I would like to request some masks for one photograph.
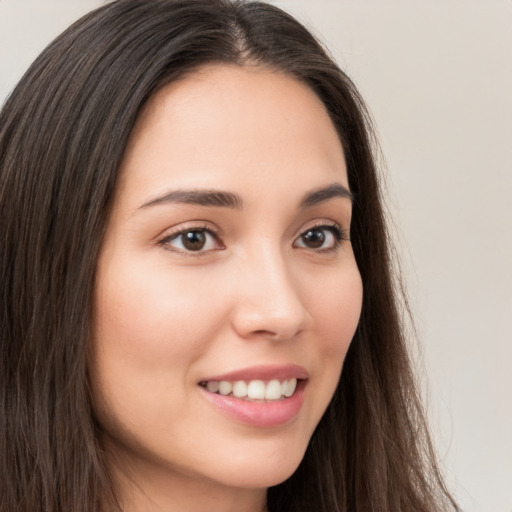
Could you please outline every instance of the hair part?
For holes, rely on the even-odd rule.
[[[264,3],[221,0],[120,0],[108,4],[83,17],[47,47],[26,73],[0,112],[0,291],[0,454],[0,508],[8,512],[94,511],[117,505],[101,444],[100,428],[93,416],[87,378],[87,364],[96,262],[116,186],[118,171],[130,133],[144,105],[160,88],[208,64],[257,65],[291,75],[309,86],[322,100],[338,132],[345,153],[349,184],[355,198],[351,230],[353,248],[362,278],[364,294],[361,320],[345,361],[340,383],[296,473],[287,481],[268,490],[268,505],[270,512],[329,511],[435,512],[458,508],[445,487],[435,459],[408,358],[394,290],[389,245],[375,168],[373,132],[369,115],[355,87],[306,29],[285,12]]]

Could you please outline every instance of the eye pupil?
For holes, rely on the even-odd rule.
[[[324,244],[325,240],[325,234],[323,230],[317,229],[311,229],[302,235],[302,238],[305,245],[310,248],[319,248]]]
[[[204,232],[200,231],[190,231],[183,234],[183,246],[187,249],[192,251],[196,251],[201,250],[204,246],[206,242],[206,237]]]

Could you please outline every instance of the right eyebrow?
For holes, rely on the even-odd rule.
[[[150,200],[138,208],[147,208],[156,205],[174,203],[189,204],[212,207],[224,207],[236,209],[243,209],[243,202],[241,197],[235,193],[222,191],[210,190],[174,190]]]
[[[303,209],[311,207],[325,202],[334,198],[340,198],[349,199],[352,203],[354,199],[353,195],[347,187],[339,183],[333,183],[328,186],[316,189],[306,194],[300,204],[300,208]]]

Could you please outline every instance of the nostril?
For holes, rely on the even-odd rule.
[[[250,334],[249,338],[260,339],[267,339],[274,342],[280,342],[296,338],[302,330],[302,329],[292,331],[284,330],[276,330],[276,331],[260,329],[261,330],[255,330]]]
[[[274,337],[277,335],[276,333],[268,330],[257,330],[252,333],[255,335],[265,336]]]

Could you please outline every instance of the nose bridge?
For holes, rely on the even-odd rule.
[[[303,303],[298,282],[296,282],[285,254],[277,244],[268,242],[260,245],[259,249],[246,254],[241,263],[241,267],[237,285],[238,289],[234,320],[235,329],[243,336],[254,335],[265,335],[277,340],[291,339],[304,329],[307,317],[307,311]]]

